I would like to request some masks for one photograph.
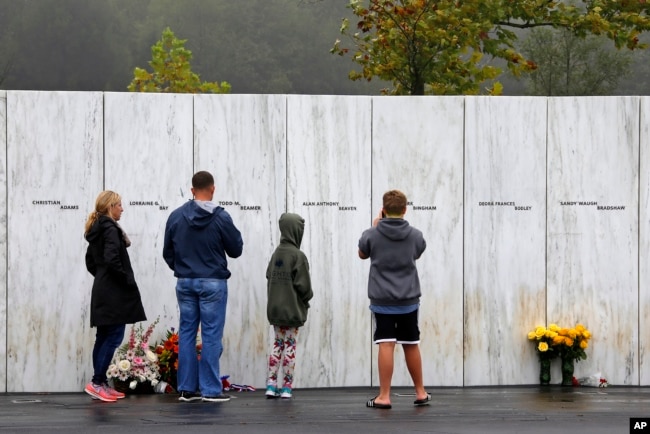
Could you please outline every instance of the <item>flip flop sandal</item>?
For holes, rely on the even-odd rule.
[[[431,400],[432,399],[431,394],[427,393],[427,395],[425,398],[416,400],[414,401],[414,405],[417,406],[428,406]]]
[[[376,397],[367,401],[366,406],[370,408],[385,409],[391,409],[393,405],[389,404],[385,404],[377,403],[375,401]]]

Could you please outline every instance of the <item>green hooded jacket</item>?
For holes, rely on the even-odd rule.
[[[267,317],[270,324],[276,326],[300,327],[306,322],[309,303],[313,296],[310,278],[308,261],[306,255],[299,249],[303,238],[305,221],[300,215],[291,213],[283,213],[279,220],[279,225],[281,237],[279,246],[275,250],[269,262],[266,273],[267,283]]]

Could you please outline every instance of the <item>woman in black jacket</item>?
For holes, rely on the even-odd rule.
[[[97,399],[108,402],[113,402],[125,395],[108,386],[106,373],[114,353],[124,339],[126,324],[147,320],[127,250],[131,243],[126,234],[118,224],[123,210],[120,195],[111,191],[103,191],[97,197],[94,211],[90,213],[86,223],[84,235],[89,244],[85,258],[86,268],[94,277],[91,298],[90,325],[97,328],[93,356],[94,375],[91,382],[85,386],[85,392]]]

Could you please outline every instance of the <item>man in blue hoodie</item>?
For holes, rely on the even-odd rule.
[[[213,402],[224,402],[230,399],[229,395],[224,395],[220,378],[219,360],[223,349],[222,342],[228,291],[227,280],[231,274],[227,267],[227,256],[234,258],[241,256],[243,245],[241,234],[226,211],[212,202],[215,190],[214,179],[210,172],[200,171],[193,175],[191,192],[194,198],[172,212],[167,220],[164,239],[163,258],[177,277],[176,292],[180,313],[177,383],[180,401],[188,402],[198,400]],[[201,329],[202,348],[200,361],[197,356],[196,339],[199,325]]]
[[[421,231],[413,227],[404,219],[407,203],[406,195],[398,190],[390,190],[383,195],[383,208],[373,222],[373,227],[364,231],[358,243],[358,254],[361,259],[371,258],[368,286],[368,295],[375,328],[373,342],[379,346],[378,355],[378,367],[380,390],[378,395],[367,402],[367,407],[383,409],[391,409],[390,393],[394,362],[394,349],[396,344],[402,344],[407,367],[414,383],[416,398],[414,402],[416,406],[428,405],[432,397],[424,390],[421,357],[419,347],[420,335],[418,325],[418,312],[421,293],[418,274],[415,262],[425,250],[426,244]]]

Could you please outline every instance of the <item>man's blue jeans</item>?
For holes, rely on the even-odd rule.
[[[178,391],[195,392],[200,391],[203,396],[215,396],[222,393],[222,384],[220,378],[220,369],[219,360],[223,350],[222,341],[225,321],[228,290],[227,280],[199,278],[179,278],[176,287],[176,292],[180,313],[179,340],[179,351],[177,381]],[[196,340],[199,325],[201,332],[202,349],[200,360],[197,359]]]
[[[125,325],[100,326],[97,327],[96,336],[93,352],[93,362],[94,374],[92,380],[93,384],[102,384],[106,382],[107,378],[106,373],[113,357],[115,351],[122,342],[125,334]]]

